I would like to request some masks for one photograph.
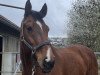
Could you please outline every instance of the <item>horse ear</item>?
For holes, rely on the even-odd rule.
[[[25,7],[25,15],[29,15],[31,12],[32,6],[30,2],[30,0],[27,0]]]
[[[44,18],[46,16],[47,12],[47,7],[46,3],[45,3],[39,13],[41,14],[41,18]]]

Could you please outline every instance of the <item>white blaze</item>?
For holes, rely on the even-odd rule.
[[[38,24],[41,29],[42,30],[43,30],[42,27],[41,21],[40,23],[37,19],[36,23]]]
[[[44,60],[47,62],[49,62],[51,60],[51,56],[49,55],[51,55],[50,50],[51,52],[51,48],[48,48],[46,56],[48,57]]]

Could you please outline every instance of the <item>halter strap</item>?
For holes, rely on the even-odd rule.
[[[47,40],[41,43],[36,46],[34,46],[34,47],[29,44],[24,38],[23,36],[21,40],[23,42],[24,42],[27,47],[31,49],[29,50],[33,50],[32,51],[33,56],[36,52],[36,50],[46,45],[50,45],[50,42],[52,41],[48,40]]]
[[[20,40],[32,51],[31,56],[32,58],[34,54],[35,56],[36,51],[40,48],[46,45],[50,45],[51,43],[50,44],[51,41],[49,39],[44,41],[44,42],[41,43],[36,46],[32,47],[34,46],[30,45],[30,43],[25,40],[24,36],[23,25],[22,26],[22,35]],[[35,70],[36,64],[35,66],[33,61],[33,70]]]
[[[36,46],[34,46],[34,47],[29,44],[25,39],[24,36],[23,25],[22,26],[22,32],[21,41],[25,43],[25,45],[29,47],[31,49],[29,50],[33,50],[32,51],[33,56],[35,54],[37,49],[39,49],[39,48],[44,46],[45,45],[50,45],[50,42],[52,41],[48,40],[47,40],[41,43]]]

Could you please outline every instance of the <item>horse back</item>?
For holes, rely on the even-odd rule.
[[[63,74],[62,72],[62,75],[98,75],[98,68],[97,61],[95,55],[91,49],[82,45],[73,45],[71,46],[70,46],[66,48],[59,49],[57,50],[58,49],[54,50],[57,52],[55,52],[57,56],[56,60],[57,58],[57,63],[60,62],[61,63],[59,67],[61,67],[63,68],[59,70],[62,70]],[[57,66],[58,65],[54,66],[57,67]]]

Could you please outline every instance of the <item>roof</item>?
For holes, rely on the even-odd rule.
[[[20,27],[19,27],[15,24],[6,18],[4,16],[0,15],[0,32],[1,32],[13,35],[19,37],[20,33]]]
[[[16,29],[18,31],[21,29],[15,24],[6,18],[4,16],[0,15],[0,22],[2,22],[9,26],[10,27]]]

